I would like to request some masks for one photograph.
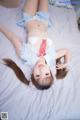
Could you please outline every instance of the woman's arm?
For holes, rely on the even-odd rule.
[[[4,27],[0,27],[0,32],[2,32],[8,39],[8,41],[9,39],[15,48],[18,55],[19,55],[21,45],[21,41],[19,37],[15,35],[15,34]]]
[[[60,69],[65,68],[70,60],[70,51],[67,49],[60,49],[57,51],[56,58],[57,59],[59,59],[63,57],[64,58],[64,62],[62,63],[57,64],[56,68],[57,66],[57,69]]]
[[[19,0],[11,0],[13,1],[9,0],[0,0],[0,5],[1,5],[8,8],[16,8],[19,4]]]

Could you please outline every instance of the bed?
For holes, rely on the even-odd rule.
[[[56,48],[57,49],[66,47],[67,48],[71,51],[71,60],[69,64],[69,72],[66,78],[62,80],[57,80],[53,86],[49,89],[44,91],[38,90],[32,85],[28,86],[24,85],[23,83],[19,81],[14,73],[11,69],[4,65],[2,59],[5,58],[10,58],[14,60],[19,66],[19,67],[25,71],[25,67],[22,63],[20,59],[18,58],[12,45],[3,34],[0,33],[0,112],[8,112],[8,119],[11,120],[71,120],[75,120],[80,119],[80,33],[77,27],[76,19],[76,15],[75,14],[74,9],[68,9],[60,7],[53,6],[49,6],[49,11],[53,25],[53,26],[49,31],[49,35],[54,41]],[[12,9],[0,6],[0,25],[4,25],[14,32],[24,40],[25,40],[26,36],[24,29],[19,27],[16,25],[16,21],[21,18],[21,6],[16,8],[12,8]],[[29,73],[29,71],[27,67],[27,76]]]

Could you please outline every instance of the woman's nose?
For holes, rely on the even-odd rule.
[[[40,67],[40,70],[41,74],[45,72],[45,68],[44,70],[43,67]]]
[[[46,76],[45,75],[41,75],[41,79],[44,79]]]

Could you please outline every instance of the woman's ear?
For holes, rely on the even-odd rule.
[[[14,61],[8,58],[7,59],[3,59],[4,62],[6,66],[7,66],[13,70],[17,77],[20,81],[27,85],[29,85],[29,82],[22,71]]]

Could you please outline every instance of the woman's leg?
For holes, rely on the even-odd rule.
[[[47,12],[48,12],[48,0],[39,0],[39,2],[38,11]]]
[[[38,0],[26,0],[23,10],[24,12],[29,14],[33,16],[36,14],[38,6]],[[43,0],[43,1],[44,1],[45,0]]]

